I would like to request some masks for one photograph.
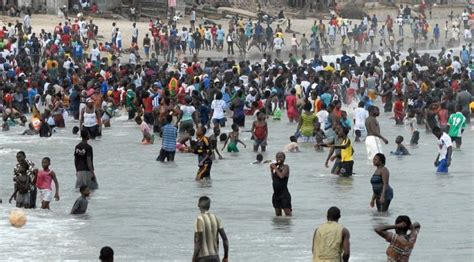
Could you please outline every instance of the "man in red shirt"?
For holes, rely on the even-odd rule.
[[[154,124],[153,106],[152,101],[153,103],[153,98],[151,97],[149,92],[145,92],[142,99],[144,114],[144,120],[148,125],[153,126]]]

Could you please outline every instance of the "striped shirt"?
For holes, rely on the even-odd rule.
[[[166,124],[162,129],[163,136],[162,147],[163,149],[167,151],[172,152],[176,151],[177,128],[171,124]]]
[[[196,219],[195,230],[196,233],[202,233],[202,245],[198,257],[219,256],[219,249],[218,251],[219,245],[218,230],[223,228],[222,223],[218,217],[213,214],[211,214],[208,211],[198,216],[199,217]]]

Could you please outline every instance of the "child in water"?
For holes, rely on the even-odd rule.
[[[81,195],[75,202],[70,214],[76,215],[78,214],[82,214],[86,213],[88,205],[88,198],[90,194],[90,188],[84,185],[80,187],[80,191]]]
[[[218,150],[217,141],[218,143],[218,138],[220,134],[220,128],[218,125],[213,127],[213,133],[210,137],[209,135],[209,141],[211,149],[213,153],[212,158],[213,156],[213,160],[216,159],[215,154],[216,152],[219,158],[220,159],[224,159]]]
[[[19,169],[18,170],[19,175],[18,175],[14,177],[15,187],[14,191],[9,200],[10,204],[14,198],[15,199],[17,208],[29,208],[30,206],[30,191],[29,193],[30,186],[32,182],[30,176],[28,176],[27,171],[28,167],[24,165],[20,165]]]
[[[405,125],[409,127],[412,134],[411,140],[410,141],[410,145],[417,145],[419,140],[419,133],[417,123],[416,115],[414,111],[412,109],[407,115],[405,119]]]
[[[287,153],[291,153],[302,152],[299,150],[299,146],[297,142],[297,137],[293,135],[294,136],[290,136],[290,143],[284,146],[286,147],[283,148],[283,152]]]
[[[321,124],[318,120],[314,125],[314,135],[316,139],[316,143],[315,147],[316,151],[323,151],[323,149],[320,145],[321,143],[322,145],[323,141],[326,137],[325,133],[324,132],[321,128]]]
[[[143,134],[143,137],[141,142],[144,146],[145,145],[153,144],[154,140],[154,136],[155,135],[151,134],[151,130],[147,123],[146,123],[142,120],[141,116],[137,116],[135,119],[136,123],[140,126],[140,129]]]
[[[405,146],[402,143],[404,139],[402,136],[397,136],[395,142],[397,144],[397,148],[396,151],[391,151],[390,153],[394,155],[399,155],[403,156],[404,155],[409,155],[409,153]]]
[[[256,159],[257,160],[251,163],[254,164],[263,164],[270,163],[273,161],[271,160],[263,160],[263,155],[261,154],[257,154]]]
[[[232,131],[229,134],[221,150],[223,151],[228,142],[229,142],[228,146],[227,147],[227,152],[239,152],[238,148],[237,147],[237,143],[241,143],[246,149],[246,145],[239,139],[239,129],[238,125],[234,124],[232,124],[231,129],[232,127]],[[229,141],[230,139],[230,143]]]

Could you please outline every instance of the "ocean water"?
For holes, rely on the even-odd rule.
[[[252,120],[248,119],[240,135],[248,149],[239,146],[241,152],[237,154],[224,153],[225,160],[214,161],[211,182],[201,183],[193,181],[198,163],[195,155],[178,153],[174,164],[162,164],[155,161],[161,145],[160,139],[155,145],[145,146],[140,144],[141,134],[136,123],[121,117],[112,120],[112,128],[103,130],[103,138],[90,142],[94,149],[94,162],[100,189],[92,194],[87,215],[75,217],[68,214],[79,193],[75,189],[75,172],[73,160],[74,147],[80,140],[70,132],[75,123],[68,121],[66,129],[57,131],[51,138],[19,136],[23,129],[18,126],[0,134],[0,195],[4,202],[0,206],[0,261],[51,261],[68,260],[97,261],[100,248],[106,245],[113,247],[117,261],[190,261],[193,251],[194,220],[198,214],[197,201],[200,196],[207,195],[212,199],[211,210],[221,218],[230,242],[230,261],[309,261],[312,257],[311,248],[314,229],[325,220],[327,208],[334,205],[341,209],[342,217],[340,222],[351,231],[351,261],[384,261],[387,243],[373,232],[373,227],[393,222],[398,215],[406,215],[421,223],[421,232],[411,257],[413,261],[474,261],[473,153],[474,149],[473,131],[469,127],[464,134],[462,149],[454,151],[449,175],[436,175],[433,163],[437,153],[436,137],[421,130],[420,144],[415,147],[406,146],[412,155],[403,157],[387,156],[387,166],[390,171],[390,183],[394,190],[394,198],[388,213],[380,214],[369,207],[372,192],[370,178],[375,169],[367,159],[364,143],[355,143],[355,175],[351,178],[340,178],[332,175],[323,165],[328,152],[316,152],[310,144],[301,144],[301,153],[287,154],[287,163],[290,167],[289,189],[292,196],[293,218],[275,218],[272,206],[272,184],[268,165],[249,165],[255,158],[249,131]],[[8,204],[8,199],[13,190],[12,170],[16,162],[15,155],[18,150],[25,150],[28,159],[40,167],[42,157],[49,156],[52,160],[51,167],[58,176],[61,200],[51,202],[51,211],[27,210],[28,222],[23,228],[15,229],[8,224],[8,213],[14,208],[14,204]],[[275,153],[282,149],[297,127],[284,120],[278,121],[269,120],[269,144],[265,159],[274,159]],[[383,148],[385,154],[395,149],[394,138],[401,133],[408,142],[410,137],[408,130],[402,126],[395,126],[390,114],[381,113],[380,121],[382,133],[391,142]]]

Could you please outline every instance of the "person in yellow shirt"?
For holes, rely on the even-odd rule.
[[[349,261],[350,253],[350,231],[338,222],[341,216],[340,209],[334,206],[328,209],[327,214],[327,222],[318,226],[314,233],[312,250],[313,256],[313,262],[345,262]]]
[[[341,149],[341,161],[340,166],[339,175],[346,177],[352,176],[353,167],[354,163],[353,158],[353,152],[354,152],[351,141],[348,137],[349,129],[347,128],[339,128],[336,132],[338,136],[342,141],[341,145],[326,144],[322,144],[319,146],[326,147],[332,147],[335,149]]]

